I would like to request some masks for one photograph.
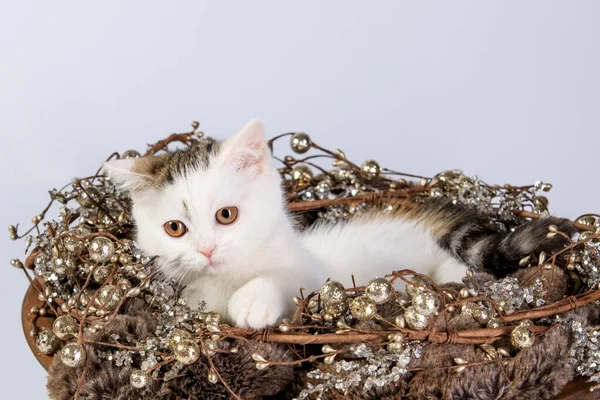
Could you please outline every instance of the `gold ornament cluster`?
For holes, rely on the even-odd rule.
[[[17,259],[10,260],[12,266],[24,271],[32,282],[42,282],[37,298],[44,304],[29,311],[33,319],[50,316],[54,318],[51,329],[34,330],[35,345],[42,354],[55,355],[68,367],[84,367],[89,359],[87,352],[98,346],[103,351],[95,355],[120,362],[130,373],[130,384],[135,388],[145,388],[152,382],[162,382],[177,378],[188,365],[202,361],[209,366],[206,378],[210,383],[225,383],[212,363],[212,357],[225,357],[238,351],[236,347],[225,346],[230,337],[245,337],[253,341],[254,335],[222,322],[220,316],[207,310],[190,308],[184,299],[178,297],[177,285],[167,280],[154,269],[153,260],[140,251],[133,240],[133,224],[129,209],[129,199],[100,174],[75,180],[64,189],[50,191],[51,202],[42,213],[32,218],[33,227],[24,234],[19,234],[17,226],[9,226],[10,240],[25,238],[30,256],[25,263]],[[428,278],[409,271],[395,271],[389,275],[347,287],[332,279],[313,294],[295,296],[298,311],[292,320],[284,319],[275,330],[278,342],[291,345],[322,344],[320,357],[326,365],[342,362],[347,351],[360,358],[365,352],[357,325],[372,320],[384,329],[385,337],[370,344],[397,358],[406,353],[415,343],[422,345],[432,338],[431,329],[445,313],[460,313],[469,316],[484,329],[504,329],[512,348],[475,343],[478,360],[508,359],[516,351],[532,347],[541,328],[528,319],[507,324],[504,319],[512,310],[516,291],[514,282],[501,282],[498,287],[508,294],[495,302],[495,309],[467,286],[457,291],[441,290]],[[552,185],[540,182],[529,186],[492,186],[454,170],[427,177],[396,172],[382,167],[373,159],[356,165],[340,150],[330,151],[319,146],[305,132],[287,134],[294,155],[282,158],[280,172],[290,200],[289,211],[318,220],[337,222],[367,210],[375,203],[392,209],[407,202],[420,202],[433,197],[447,197],[458,203],[471,205],[490,215],[493,222],[513,228],[525,218],[535,218],[547,214],[548,199],[539,192],[547,192]],[[114,338],[99,344],[92,339],[123,312],[129,301],[140,301],[157,317],[159,326],[155,336],[125,343]],[[572,246],[565,269],[579,276],[589,290],[598,288],[600,273],[595,262],[600,224],[598,215],[585,215],[576,222],[586,229]],[[180,142],[189,147],[213,139],[205,137],[194,122],[192,132],[172,135],[150,147],[146,155],[168,150],[168,143]],[[538,264],[542,270],[558,260],[553,255],[537,254],[521,261],[523,267]],[[357,336],[355,350],[338,347],[335,337],[324,344],[320,339],[351,334]],[[251,356],[257,369],[264,370],[277,364],[257,353]],[[312,150],[332,161],[333,168],[327,171],[313,162]],[[46,211],[55,203],[62,205],[57,221],[45,221]],[[452,360],[458,373],[477,361],[458,357]],[[132,150],[122,153],[122,158],[142,156],[139,152]],[[392,316],[381,317],[384,307],[395,310]],[[552,225],[547,237],[561,234]],[[310,357],[295,361],[298,365],[314,359]],[[472,271],[468,271],[465,282],[472,278]]]

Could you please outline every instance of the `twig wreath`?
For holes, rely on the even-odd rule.
[[[366,397],[383,387],[392,398],[417,395],[410,392],[410,379],[424,371],[444,370],[447,378],[467,374],[470,368],[493,366],[511,384],[510,362],[555,330],[564,327],[568,332],[568,361],[575,374],[600,381],[599,328],[591,316],[585,321],[569,316],[569,312],[597,306],[600,299],[600,214],[585,214],[573,222],[580,233],[572,239],[551,225],[546,236],[564,235],[570,244],[553,254],[535,252],[520,261],[521,273],[501,279],[470,269],[461,283],[438,286],[428,277],[409,270],[393,271],[362,286],[345,287],[331,279],[318,291],[306,293],[299,287],[295,315],[274,328],[258,331],[236,328],[222,322],[218,313],[188,307],[176,283],[165,280],[153,267],[153,259],[139,252],[134,241],[129,199],[98,171],[94,175],[74,180],[63,188],[50,190],[50,201],[25,232],[12,225],[8,229],[12,240],[25,239],[27,256],[24,262],[14,258],[10,263],[24,272],[40,304],[24,311],[24,324],[29,327],[28,337],[39,360],[48,367],[54,354],[52,375],[64,374],[65,368],[75,371],[76,380],[64,393],[54,388],[55,397],[95,398],[85,390],[91,362],[106,362],[126,374],[133,398],[136,390],[148,398],[173,396],[174,384],[188,375],[194,364],[205,366],[205,375],[192,377],[221,387],[233,399],[247,398],[221,371],[222,359],[236,355],[246,343],[264,343],[282,345],[287,355],[271,360],[268,350],[250,353],[251,367],[260,372],[286,367],[303,377],[282,385],[281,392],[299,398],[343,398],[360,393]],[[455,170],[441,172],[432,178],[392,171],[369,159],[359,166],[348,159],[342,150],[331,151],[314,143],[306,133],[285,133],[269,141],[288,140],[295,155],[282,158],[280,171],[289,201],[289,212],[296,213],[306,227],[317,220],[340,221],[373,207],[410,207],[432,197],[442,197],[480,209],[501,229],[509,230],[528,220],[542,218],[548,214],[548,200],[542,193],[551,190],[551,184],[539,182],[530,186],[490,185]],[[199,123],[193,123],[191,132],[173,134],[149,146],[143,156],[166,152],[175,144],[190,146],[212,139],[198,130]],[[151,334],[143,337],[113,330],[120,319],[137,306],[153,319]],[[469,357],[451,357],[438,366],[423,365],[423,355],[433,346],[469,345]],[[141,157],[141,153],[133,150],[111,154],[109,158]],[[53,205],[60,205],[58,220],[46,220],[46,215]],[[329,171],[314,162],[325,157],[334,163]],[[458,329],[454,319],[468,320]],[[560,280],[562,290],[554,289]],[[405,291],[398,288],[404,281]]]

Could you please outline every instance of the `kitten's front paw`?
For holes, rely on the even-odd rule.
[[[255,329],[260,329],[270,325],[274,325],[282,315],[284,309],[283,298],[281,293],[271,280],[264,278],[255,278],[235,292],[228,304],[228,310],[231,317],[236,326],[244,328],[249,327]]]

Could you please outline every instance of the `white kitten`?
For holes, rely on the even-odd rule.
[[[271,164],[262,124],[252,120],[233,137],[221,143],[206,141],[201,146],[157,157],[117,160],[106,163],[104,169],[111,179],[129,192],[133,201],[133,214],[137,227],[137,241],[142,250],[151,255],[158,255],[157,266],[168,276],[188,284],[183,292],[192,306],[204,300],[208,309],[217,312],[240,327],[260,328],[275,324],[283,315],[290,316],[295,307],[292,298],[304,287],[308,292],[318,289],[329,277],[350,286],[352,273],[360,286],[375,276],[382,276],[394,270],[409,268],[428,275],[440,282],[461,280],[466,268],[451,252],[475,266],[481,265],[492,256],[488,247],[496,249],[499,243],[489,239],[496,233],[483,231],[469,212],[448,210],[447,205],[430,207],[417,214],[375,214],[333,226],[318,225],[304,233],[297,232],[286,212],[279,174]]]

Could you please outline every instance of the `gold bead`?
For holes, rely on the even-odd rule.
[[[68,231],[67,231],[65,237],[63,237],[63,244],[68,251],[72,252],[77,253],[81,252],[84,248],[84,244],[82,240],[78,240],[67,236],[66,235],[73,236],[80,239],[85,237],[91,234],[91,229],[86,225],[82,224]]]
[[[509,357],[511,356],[510,351],[508,348],[504,347],[501,347],[497,349],[499,356],[504,357]]]
[[[411,306],[405,309],[404,318],[408,327],[412,329],[419,330],[423,330],[428,327],[429,322],[429,318],[417,312],[413,306]]]
[[[439,300],[436,294],[430,291],[425,290],[417,292],[412,298],[412,305],[417,313],[427,316],[431,315],[438,310],[439,304]]]
[[[336,281],[329,281],[324,284],[320,290],[320,298],[323,303],[325,311],[335,317],[336,317],[344,313],[347,308],[347,294],[342,284]]]
[[[353,179],[354,177],[353,171],[351,166],[347,162],[338,160],[334,162],[334,166],[338,167],[338,169],[332,171],[331,173],[333,177],[336,182],[347,182]]]
[[[252,358],[254,361],[266,363],[267,361],[263,356],[258,353],[253,353],[252,356]]]
[[[191,339],[191,334],[187,331],[180,329],[173,329],[169,335],[168,338],[168,347],[173,351],[176,349],[177,345],[178,345],[183,342]]]
[[[535,337],[528,324],[522,323],[511,331],[510,339],[511,343],[515,348],[522,349],[528,348],[532,346],[535,340]]]
[[[545,251],[543,251],[539,254],[538,261],[538,265],[540,265],[544,263],[546,261],[547,255]]]
[[[388,302],[393,299],[394,295],[394,291],[392,285],[387,279],[383,278],[375,278],[368,283],[365,292],[367,296],[377,304],[383,304]]]
[[[150,380],[150,378],[146,372],[141,370],[137,369],[133,370],[130,376],[130,384],[134,387],[139,389],[142,388],[146,387]]]
[[[520,258],[519,265],[520,267],[524,267],[528,266],[530,259],[530,255],[526,256],[521,259]]]
[[[378,178],[381,172],[381,168],[379,164],[374,160],[367,160],[362,164],[360,173],[364,180],[369,181],[376,180],[374,179]]]
[[[387,348],[390,353],[399,353],[403,350],[403,346],[402,343],[398,342],[392,342],[387,345]]]
[[[342,320],[338,320],[336,323],[336,326],[341,329],[350,329],[350,326],[345,323],[346,322]]]
[[[214,369],[211,368],[209,371],[208,376],[208,380],[209,382],[214,384],[218,382],[218,376]]]
[[[110,271],[108,266],[97,266],[93,271],[93,277],[95,281],[99,284],[103,284],[108,278],[110,274]]]
[[[328,356],[324,358],[325,365],[326,364],[332,364],[334,362],[336,355],[337,354],[333,354],[333,355]]]
[[[71,274],[76,271],[77,265],[74,258],[70,256],[66,256],[64,257],[54,257],[52,260],[52,267],[56,273],[63,276]]]
[[[321,349],[322,353],[326,354],[331,353],[333,353],[337,351],[329,345],[327,344],[325,345],[323,345]]]
[[[473,309],[472,314],[472,315],[476,322],[483,325],[483,324],[487,324],[491,317],[492,316],[490,311],[486,308],[482,306],[478,306]]]
[[[123,293],[121,289],[116,286],[112,285],[106,285],[101,288],[98,295],[95,300],[96,305],[100,308],[111,310],[115,309],[121,301],[123,297]]]
[[[307,184],[311,182],[313,175],[312,171],[307,165],[301,164],[293,168],[291,172],[291,176],[293,181],[303,184]]]
[[[355,298],[350,302],[350,310],[353,316],[357,319],[361,321],[365,321],[370,320],[376,316],[377,312],[377,307],[375,302],[371,299],[365,295],[360,296]]]
[[[11,261],[10,259],[10,264],[14,267],[19,269],[23,269],[24,267],[23,263],[20,260],[16,259],[12,259]]]
[[[36,346],[41,353],[46,354],[51,354],[58,350],[60,344],[58,339],[55,335],[50,332],[46,331],[42,331],[38,333],[36,340]]]
[[[109,261],[113,255],[115,250],[113,241],[106,237],[102,236],[98,236],[91,241],[89,245],[89,255],[92,260],[97,263],[103,263]]]
[[[9,225],[8,228],[9,233],[12,234],[16,234],[17,231],[15,226],[13,225]]]
[[[388,339],[393,342],[397,342],[399,343],[403,341],[404,339],[404,335],[401,333],[396,333],[388,335]]]
[[[290,146],[294,152],[300,154],[305,153],[311,148],[312,144],[311,137],[307,134],[302,132],[298,132],[291,135]]]
[[[175,348],[174,353],[176,359],[183,364],[188,365],[193,363],[197,361],[200,354],[200,350],[198,346],[194,341],[190,340],[185,340],[177,344]]]
[[[469,292],[467,288],[462,288],[459,292],[459,294],[460,298],[464,299],[469,297]]]
[[[270,366],[265,362],[257,362],[255,365],[256,369],[260,370],[264,370],[268,368]]]
[[[149,276],[143,271],[139,271],[136,273],[136,277],[141,280],[143,280],[147,278]]]
[[[288,155],[284,157],[284,163],[288,166],[294,165],[295,161],[294,157]]]
[[[284,319],[281,322],[280,326],[279,324],[279,330],[285,333],[286,332],[290,331],[291,327],[290,325],[290,321],[286,319]]]
[[[57,318],[53,323],[53,331],[58,338],[66,340],[71,338],[75,336],[78,332],[78,327],[77,320],[73,317],[69,315],[64,315]]]
[[[66,366],[71,367],[75,367],[81,365],[84,361],[85,363],[86,355],[85,349],[78,343],[71,343],[64,346],[60,353],[61,355],[60,359]]]
[[[340,149],[336,149],[334,153],[335,153],[338,158],[342,160],[346,160],[347,159],[345,153]]]
[[[400,328],[405,328],[406,322],[404,318],[404,316],[400,315],[395,317],[395,325]]]

